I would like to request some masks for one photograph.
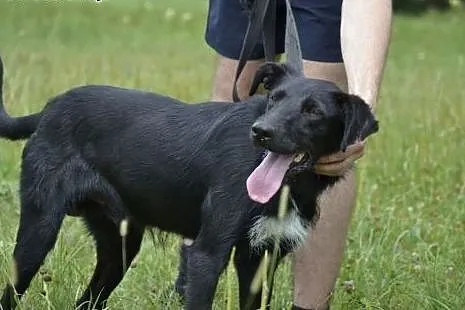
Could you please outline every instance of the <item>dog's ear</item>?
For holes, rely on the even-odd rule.
[[[249,92],[249,97],[255,94],[259,86],[262,82],[265,89],[270,90],[274,88],[278,85],[282,83],[286,78],[293,76],[299,76],[299,74],[291,67],[283,63],[266,62],[258,68],[254,78]]]
[[[379,130],[379,125],[372,112],[368,104],[363,99],[358,96],[340,92],[334,93],[334,95],[337,105],[340,111],[344,129],[340,147],[342,151],[346,150],[347,146],[353,143],[358,139],[363,140],[370,135],[375,133]]]
[[[262,82],[265,89],[269,90],[273,88],[282,81],[286,74],[284,66],[282,64],[270,62],[267,62],[260,66],[257,70],[255,75],[249,92],[249,97],[255,94],[259,86]]]

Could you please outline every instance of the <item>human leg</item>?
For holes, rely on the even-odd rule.
[[[346,177],[333,187],[322,194],[319,201],[320,217],[314,228],[312,228],[304,245],[296,251],[293,271],[294,277],[294,302],[296,309],[329,309],[329,300],[338,275],[344,252],[344,247],[352,212],[354,208],[356,199],[356,180],[354,174],[351,170]],[[342,0],[315,0],[310,3],[302,0],[295,0],[294,5],[294,12],[298,26],[304,60],[304,69],[306,77],[328,80],[337,84],[342,90],[347,91],[347,79],[342,57],[340,42],[340,19]]]
[[[343,255],[345,238],[355,200],[355,177],[351,174],[331,190],[323,194],[320,205],[321,211],[321,219],[307,241],[304,247],[296,253],[296,261],[294,270],[295,298],[295,304],[305,309],[318,309],[319,305],[325,306],[327,299],[333,288]],[[320,5],[319,10],[331,10],[332,16],[327,20],[327,15],[317,10],[309,11],[306,0],[292,2],[298,26],[303,55],[306,60],[304,64],[305,73],[308,77],[324,79],[335,82],[342,90],[347,90],[346,76],[341,56],[339,31],[340,23],[340,15],[335,17],[338,5],[340,10],[340,1],[327,1],[332,3],[328,8],[326,0],[315,1]],[[211,99],[221,101],[231,101],[232,89],[240,48],[242,41],[236,42],[236,55],[225,47],[224,41],[231,43],[230,38],[234,35],[228,31],[222,32],[221,21],[228,22],[227,18],[212,18],[221,13],[210,12],[222,1],[210,1],[209,22],[207,26],[207,41],[218,53],[217,66]],[[240,98],[246,96],[257,67],[262,63],[259,57],[248,62],[241,76],[238,86]],[[242,20],[244,32],[248,20]]]
[[[234,78],[238,61],[219,55],[217,57],[217,62],[211,97],[211,100],[217,101],[232,102],[232,94]],[[262,59],[258,60],[248,61],[242,73],[238,82],[238,93],[240,98],[246,98],[248,94],[254,75],[258,67],[263,63]]]
[[[356,192],[356,180],[352,170],[346,177],[346,178],[324,193],[322,195],[319,202],[320,211],[320,218],[313,229],[312,228],[305,243],[295,254],[295,259],[293,271],[294,277],[294,304],[302,309],[312,309],[317,310],[329,308],[329,301],[338,275],[344,252],[344,247],[352,212],[355,206]]]

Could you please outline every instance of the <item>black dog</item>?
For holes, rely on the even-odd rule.
[[[241,103],[206,103],[187,105],[174,99],[152,93],[107,86],[87,86],[74,88],[50,100],[41,113],[15,118],[8,116],[0,103],[0,136],[11,140],[29,138],[23,151],[20,184],[21,217],[14,254],[17,275],[13,284],[6,286],[0,303],[4,310],[15,307],[15,297],[23,294],[54,244],[65,215],[76,215],[83,218],[96,243],[97,263],[93,277],[77,304],[102,309],[111,293],[121,280],[127,267],[139,250],[145,227],[157,227],[195,240],[187,254],[185,296],[187,309],[210,309],[219,277],[227,262],[232,247],[236,246],[235,265],[239,274],[241,308],[259,308],[260,296],[249,296],[249,288],[264,250],[270,247],[278,232],[283,233],[280,258],[296,247],[303,238],[308,226],[317,215],[316,198],[323,190],[337,181],[336,177],[318,176],[311,172],[312,164],[321,156],[343,149],[358,138],[363,138],[377,131],[377,124],[369,108],[360,98],[342,93],[333,83],[305,78],[287,66],[269,63],[262,66],[255,77],[252,94],[262,81],[270,92],[265,96],[254,96]],[[280,186],[285,183],[290,184],[292,205],[283,221],[276,221]],[[118,227],[125,218],[130,223],[126,237],[126,267],[122,256],[122,242]],[[270,151],[262,162],[264,149]]]

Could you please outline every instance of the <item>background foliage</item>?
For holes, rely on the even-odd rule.
[[[367,153],[359,163],[358,176],[359,187],[358,204],[351,227],[346,254],[334,295],[334,309],[465,309],[465,251],[464,247],[465,219],[464,121],[465,117],[465,13],[458,8],[442,11],[423,9],[425,0],[413,11],[405,6],[412,1],[397,1],[398,14],[394,21],[393,39],[377,114],[380,120],[381,132],[369,141]],[[215,63],[212,51],[204,44],[203,36],[207,3],[203,0],[138,1],[108,0],[97,4],[91,1],[0,1],[0,47],[6,68],[5,99],[8,111],[17,116],[42,109],[47,99],[73,86],[89,83],[101,83],[151,90],[192,102],[204,101],[209,97]],[[95,262],[92,242],[78,219],[67,218],[57,244],[24,299],[20,309],[69,309],[88,281]],[[110,300],[110,309],[177,309],[181,306],[170,290],[177,268],[177,237],[170,236],[164,248],[146,239],[136,262]],[[20,157],[23,143],[0,141],[0,285],[7,281],[18,220],[18,204],[17,191]],[[272,309],[286,309],[292,301],[291,260],[290,256],[279,269]],[[236,306],[237,282],[222,277],[215,301],[215,309],[224,309],[227,299],[227,287],[233,287],[232,305]],[[422,14],[404,14],[410,11]]]

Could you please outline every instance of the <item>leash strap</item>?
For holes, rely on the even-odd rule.
[[[263,38],[263,44],[265,60],[268,61],[274,61],[276,54],[276,18],[277,4],[277,0],[269,0],[268,8],[263,23],[263,28],[262,32]]]
[[[264,48],[265,60],[270,62],[275,61],[276,51],[276,20],[277,0],[256,0],[254,1],[247,1],[245,6],[249,9],[249,20],[240,55],[233,86],[233,93],[232,95],[234,103],[240,101],[237,89],[237,82],[246,64],[252,53],[254,48],[259,41],[260,32],[262,33],[263,47]],[[286,4],[286,12],[285,51],[287,55],[287,63],[292,66],[299,72],[303,72],[303,63],[298,33],[291,7],[290,0],[285,0]]]
[[[252,53],[254,48],[259,41],[261,32],[264,43],[265,57],[271,62],[275,55],[275,48],[276,6],[276,0],[256,0],[252,2],[249,12],[249,20],[240,55],[233,86],[233,101],[236,102],[240,101],[237,89],[237,82],[246,64]],[[265,29],[265,16],[267,16],[266,21],[266,32]]]
[[[286,4],[287,11],[286,20],[285,45],[285,50],[287,57],[287,63],[295,68],[299,72],[303,72],[303,61],[300,44],[299,36],[297,31],[297,27],[295,21],[290,2],[290,0],[285,0]]]

